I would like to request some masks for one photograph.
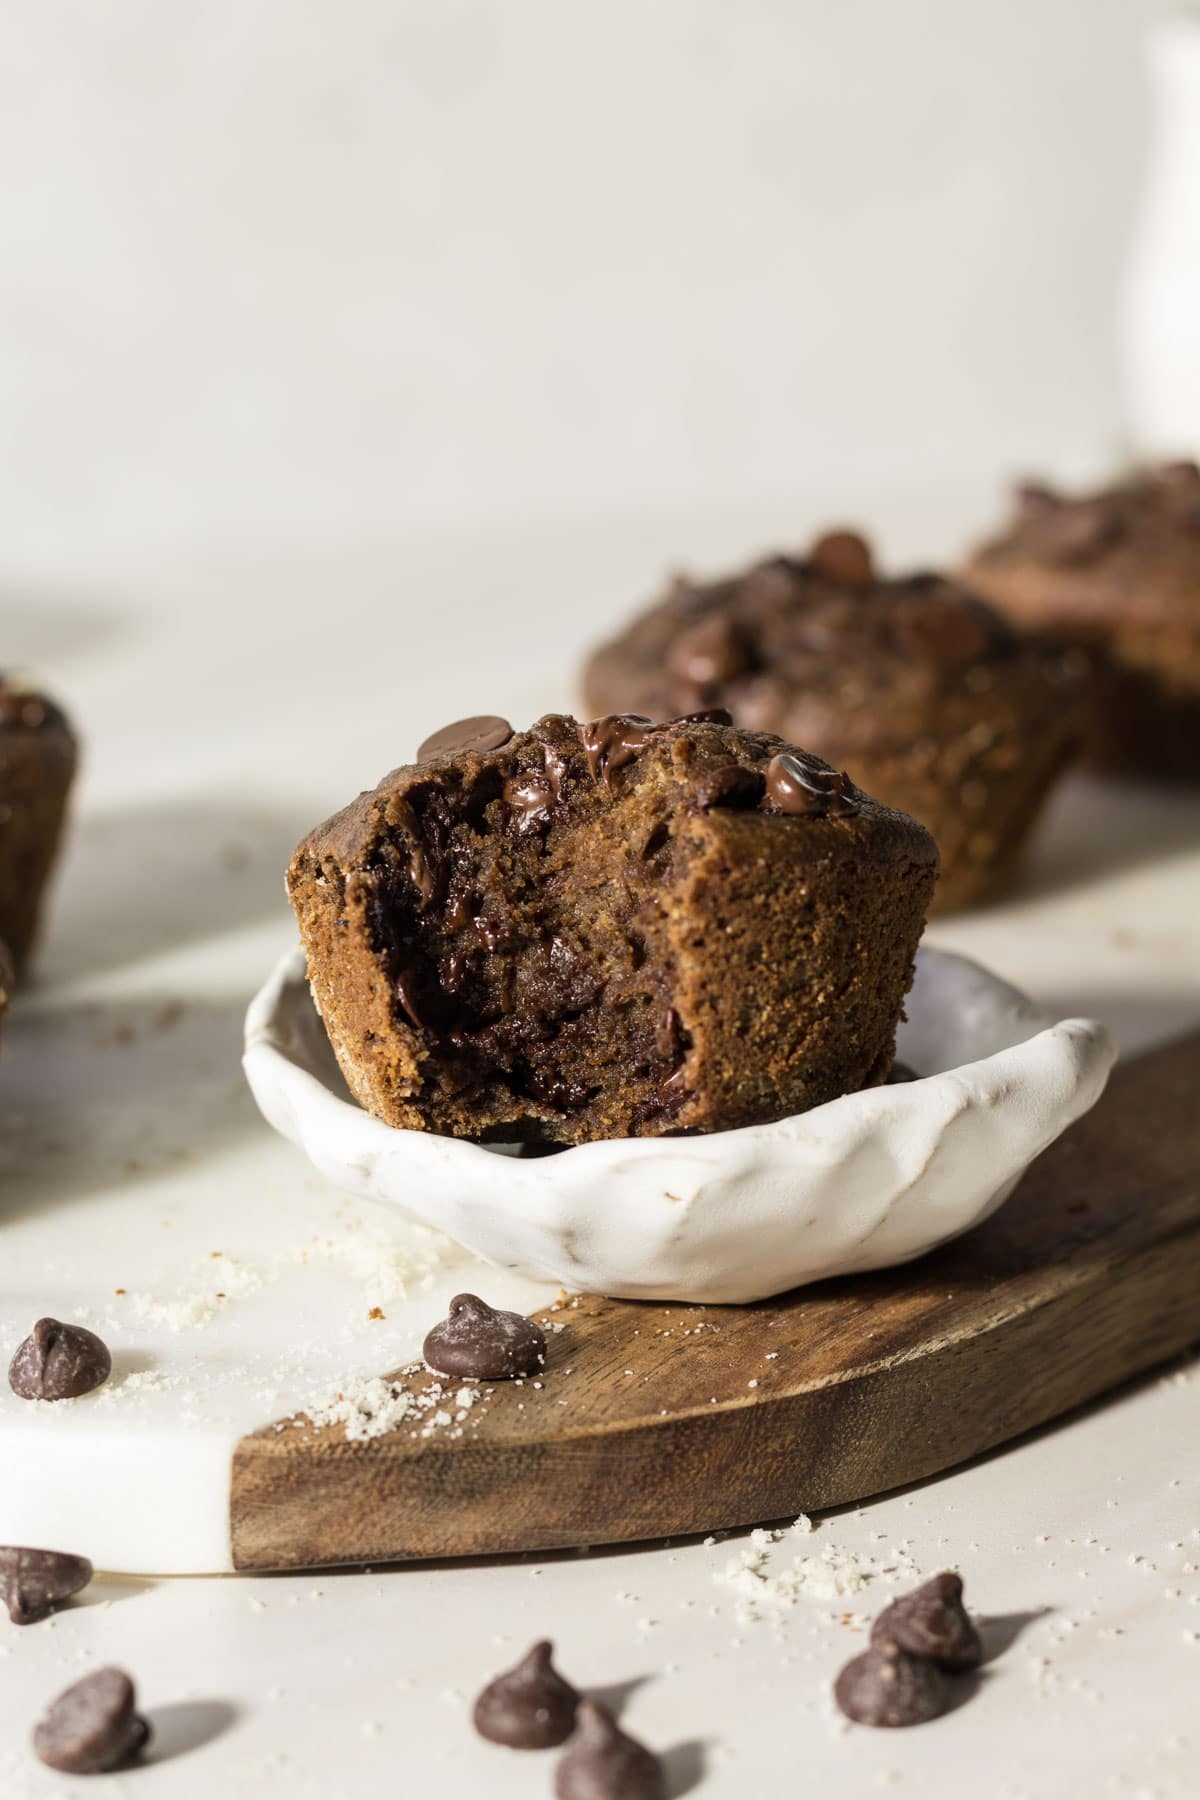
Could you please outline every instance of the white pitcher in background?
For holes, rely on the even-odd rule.
[[[1151,90],[1151,138],[1142,201],[1122,291],[1119,322],[1127,424],[1133,451],[1140,456],[1200,454],[1200,6],[1190,5],[1154,29],[1148,43]]]

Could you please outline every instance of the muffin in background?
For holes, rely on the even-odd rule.
[[[1005,532],[976,549],[962,576],[1024,628],[1089,651],[1096,668],[1095,716],[1086,751],[1090,766],[1109,772],[1180,781],[1200,780],[1200,468],[1192,461],[1177,461],[1150,468],[1097,492],[1068,497],[1043,484],[1025,484],[1017,490],[1013,519]]]
[[[934,912],[972,905],[993,891],[1010,870],[1054,781],[1079,748],[1087,716],[1087,659],[1027,638],[982,600],[952,579],[924,572],[890,580],[877,573],[868,544],[855,532],[840,530],[822,535],[805,557],[774,556],[726,579],[700,583],[682,577],[628,628],[590,656],[582,687],[589,710],[667,717],[718,705],[729,709],[737,725],[805,744],[886,805],[917,817],[932,832],[942,855]]]
[[[34,944],[44,895],[59,847],[68,798],[77,763],[77,740],[65,715],[53,701],[17,680],[0,676],[0,939],[8,946],[16,976],[20,975]]]

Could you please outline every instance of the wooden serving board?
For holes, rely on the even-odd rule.
[[[244,1570],[540,1550],[712,1531],[842,1505],[930,1476],[1039,1426],[1200,1340],[1200,1033],[1118,1068],[1101,1103],[1041,1158],[1003,1209],[977,1231],[911,1266],[822,1284],[757,1306],[719,1308],[578,1298],[559,1311],[542,1388],[501,1384],[459,1436],[411,1437],[405,1428],[358,1446],[339,1428],[269,1427],[241,1440],[234,1457],[231,1509],[234,1566]]]

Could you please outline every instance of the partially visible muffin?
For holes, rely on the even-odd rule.
[[[583,678],[584,697],[593,710],[635,709],[657,717],[713,704],[728,708],[737,724],[806,744],[886,805],[921,819],[938,843],[942,867],[933,910],[942,912],[973,903],[994,889],[1015,859],[1051,786],[1079,747],[1085,718],[1086,662],[1023,637],[996,611],[957,582],[929,572],[888,580],[876,571],[868,544],[855,532],[835,531],[821,537],[805,557],[774,556],[728,579],[700,584],[685,578],[589,660]]]
[[[1008,530],[976,550],[965,568],[965,578],[1025,628],[1086,649],[1097,666],[1095,724],[1088,741],[1088,760],[1095,768],[1162,779],[1192,781],[1200,779],[1200,466],[1180,460],[1139,472],[1112,486],[1072,498],[1041,484],[1019,487]]]
[[[719,1130],[786,1117],[885,1079],[937,868],[934,842],[917,822],[879,805],[829,766],[769,735],[731,729],[726,716],[677,719],[663,726],[623,714],[579,722],[551,714],[523,733],[494,718],[466,721],[428,741],[415,764],[396,770],[302,842],[287,873],[314,996],[347,1083],[363,1107],[394,1126],[486,1140],[573,1144],[604,1138]]]
[[[76,738],[62,710],[44,695],[16,680],[0,677],[0,939],[8,945],[17,976],[27,961],[35,939],[43,897],[58,852],[69,794],[77,763]]]

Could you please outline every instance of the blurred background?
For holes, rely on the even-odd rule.
[[[616,0],[174,0],[44,0],[5,10],[0,32],[0,511],[3,573],[52,579],[227,547],[324,546],[401,530],[754,505],[806,532],[818,512],[853,516],[863,497],[971,488],[988,523],[1013,472],[1103,470],[1130,448],[1132,402],[1120,307],[1148,228],[1153,125],[1146,36],[1171,8],[1142,0]]]

